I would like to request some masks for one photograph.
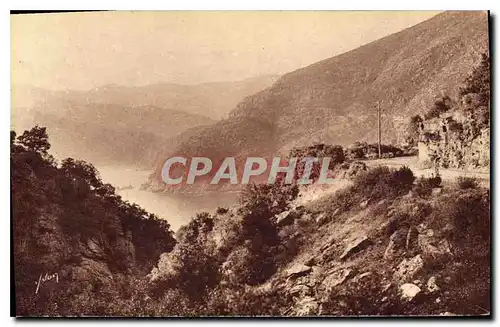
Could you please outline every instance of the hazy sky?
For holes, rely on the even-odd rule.
[[[132,86],[163,82],[191,84],[213,81],[237,80],[264,74],[285,73],[335,55],[416,24],[433,16],[437,12],[352,12],[305,12],[118,12],[21,15],[11,16],[12,58],[12,83],[27,84],[52,89],[88,89],[110,83]]]

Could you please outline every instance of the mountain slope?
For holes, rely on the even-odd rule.
[[[127,163],[125,164],[143,165],[148,163],[149,158],[154,158],[155,150],[162,147],[166,140],[194,126],[206,125],[215,122],[209,118],[180,111],[164,109],[152,106],[136,107],[125,107],[118,105],[108,105],[90,104],[70,107],[64,114],[56,113],[50,113],[50,109],[42,107],[37,108],[34,115],[34,122],[47,127],[50,131],[53,142],[53,152],[59,157],[80,157],[86,160],[92,160],[96,163],[112,164]]]
[[[150,275],[152,292],[143,292],[151,297],[148,305],[141,304],[140,310],[146,309],[150,315],[307,316],[378,316],[491,315],[490,234],[490,189],[457,183],[425,185],[406,167],[396,169],[380,166],[368,169],[346,162],[353,174],[337,183],[328,185],[287,186],[278,184],[250,186],[241,196],[239,206],[218,209],[215,213],[200,213],[177,233],[178,242],[172,251],[162,256]]]
[[[346,145],[355,141],[374,141],[376,137],[376,102],[379,101],[383,111],[383,142],[398,141],[399,129],[410,115],[426,111],[434,101],[436,96],[447,94],[454,97],[454,92],[480,58],[480,54],[488,50],[488,17],[486,12],[446,12],[420,24],[348,52],[284,75],[273,86],[248,97],[230,113],[230,117],[202,130],[199,135],[186,137],[176,150],[175,154],[215,156],[226,155],[242,155],[246,153],[273,154],[286,151],[292,147],[321,142]],[[157,178],[161,167],[157,167]]]
[[[18,137],[11,131],[11,186],[13,253],[15,280],[15,314],[20,316],[61,315],[105,315],[109,305],[104,298],[110,291],[113,297],[125,293],[134,279],[145,275],[157,262],[160,254],[173,248],[175,239],[167,221],[145,211],[137,205],[123,201],[110,184],[104,184],[95,168],[90,164],[80,160],[66,159],[59,165],[55,165],[48,151],[50,146],[45,128],[33,128]]]
[[[192,114],[205,116],[214,119],[221,119],[241,101],[247,96],[255,93],[273,84],[278,78],[278,76],[272,75],[265,75],[238,81],[220,82],[206,83],[194,85],[181,85],[169,83],[164,83],[148,85],[139,87],[129,87],[110,85],[97,88],[92,90],[86,95],[91,102],[102,104],[116,104],[126,106],[141,106],[150,105],[173,110],[179,110]]]
[[[179,85],[166,83],[135,87],[109,85],[86,91],[52,91],[26,86],[14,86],[12,90],[12,126],[17,130],[24,130],[36,124],[48,127],[51,132],[54,153],[61,157],[73,156],[83,158],[98,164],[129,164],[145,166],[151,165],[156,157],[157,149],[163,149],[171,143],[169,139],[187,130],[200,126],[212,124],[222,117],[246,96],[254,93],[270,85],[276,80],[277,76],[261,76],[240,81],[211,83],[195,85]]]

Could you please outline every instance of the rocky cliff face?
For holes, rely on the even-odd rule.
[[[167,222],[152,215],[137,206],[122,201],[111,185],[102,183],[95,168],[91,164],[67,158],[58,166],[47,152],[49,145],[45,129],[36,127],[17,138],[13,137],[11,145],[11,165],[12,215],[14,239],[16,314],[21,316],[103,314],[107,308],[104,304],[107,295],[121,296],[130,280],[146,275],[157,261],[161,253],[170,251],[175,243]]]
[[[419,123],[419,161],[424,166],[438,166],[446,168],[472,169],[489,171],[490,165],[490,67],[489,56],[484,54],[479,66],[475,67],[460,89],[458,100],[448,105],[448,101],[437,101],[434,107],[426,114],[428,119]],[[422,120],[418,117],[413,121],[417,122]]]
[[[422,167],[428,168],[432,167],[437,163],[440,167],[447,168],[451,168],[489,171],[490,167],[490,128],[484,128],[480,129],[477,135],[471,134],[460,134],[450,130],[450,123],[445,117],[439,121],[438,127],[432,125],[424,131],[432,134],[431,136],[423,135],[422,140],[419,144],[419,161]],[[470,121],[462,121],[465,130],[471,130]]]

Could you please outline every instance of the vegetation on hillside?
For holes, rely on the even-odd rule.
[[[448,96],[440,97],[430,109],[424,115],[424,120],[418,115],[411,117],[406,133],[406,142],[411,146],[416,146],[418,141],[426,144],[431,164],[435,166],[460,168],[469,167],[473,168],[488,167],[490,162],[489,155],[490,103],[490,59],[488,53],[483,53],[479,64],[473,68],[458,90],[458,96],[455,100]]]
[[[50,145],[45,127],[36,126],[18,136],[11,131],[11,180],[16,299],[16,310],[18,315],[79,314],[83,308],[87,314],[101,314],[100,310],[91,306],[91,297],[97,297],[105,288],[122,287],[126,283],[119,278],[146,275],[157,262],[161,254],[173,249],[175,241],[167,221],[159,218],[136,205],[124,201],[116,194],[113,186],[102,182],[96,169],[89,163],[71,158],[67,158],[58,164],[49,153]],[[58,273],[58,285],[39,285],[37,293],[37,283],[41,275]],[[80,302],[84,295],[89,301]]]
[[[415,314],[435,315],[447,312],[462,314],[481,314],[490,311],[489,248],[489,192],[481,188],[447,188],[438,193],[433,191],[437,185],[431,185],[431,194],[423,197],[418,193],[414,175],[408,168],[394,169],[379,167],[358,174],[350,186],[302,207],[293,206],[297,191],[292,188],[265,186],[249,186],[238,207],[213,213],[200,213],[179,232],[179,241],[172,252],[163,255],[147,281],[135,290],[138,298],[146,299],[139,304],[119,298],[122,314],[166,316],[231,315],[395,315]],[[366,233],[368,242],[344,260],[342,244],[351,235],[341,231],[348,229],[352,233]],[[420,293],[414,300],[405,299],[400,288],[404,283],[416,283]],[[409,266],[403,275],[398,272],[403,262],[417,262],[418,266]],[[437,282],[438,288],[427,288],[428,279]]]
[[[44,128],[36,127],[19,137],[11,134],[13,175],[12,180],[15,248],[17,310],[19,314],[160,316],[237,315],[300,315],[437,314],[447,311],[474,314],[489,311],[489,192],[469,181],[435,192],[439,185],[431,181],[419,182],[408,167],[393,169],[378,167],[356,173],[350,186],[303,206],[295,205],[299,190],[296,184],[285,184],[281,175],[276,184],[249,185],[235,208],[219,208],[215,213],[200,213],[178,232],[175,243],[167,223],[119,199],[110,185],[102,184],[94,167],[90,164],[69,158],[57,165],[48,153],[50,147]],[[40,293],[34,295],[33,284],[39,275],[57,270],[61,275],[57,288],[43,284]],[[356,251],[342,249],[350,234],[361,231],[367,236]],[[409,282],[424,291],[412,302],[405,300],[400,287]],[[404,261],[424,263],[409,277],[395,273]],[[438,281],[440,290],[426,291],[423,284],[431,277]],[[112,278],[101,277],[107,268]],[[397,241],[404,234],[406,241]],[[338,165],[343,165],[340,153]],[[419,191],[423,187],[431,192]]]
[[[486,55],[466,80],[456,100],[452,94],[431,100],[428,90],[438,85],[451,89],[467,74],[462,61],[486,36],[485,15],[472,13],[446,13],[414,27],[344,54],[287,74],[271,87],[248,98],[237,107],[231,117],[201,131],[180,137],[181,153],[186,156],[207,155],[214,161],[229,155],[272,154],[285,146],[295,144],[288,157],[331,157],[330,170],[335,174],[349,170],[345,186],[330,189],[306,203],[299,197],[314,187],[285,184],[282,174],[274,184],[247,185],[236,206],[198,214],[173,237],[169,223],[120,198],[112,185],[104,184],[93,164],[71,158],[58,162],[52,157],[46,128],[37,126],[19,136],[11,132],[11,180],[16,300],[16,310],[18,315],[110,315],[125,316],[288,315],[297,316],[487,314],[491,313],[490,236],[490,193],[476,179],[461,177],[452,185],[443,185],[440,175],[418,179],[408,167],[393,169],[383,166],[369,169],[360,161],[378,154],[377,145],[359,141],[348,148],[326,142],[343,134],[346,144],[364,138],[373,121],[372,104],[377,95],[392,106],[386,114],[409,113],[415,102],[428,104],[429,113],[410,117],[409,142],[412,147],[422,136],[432,142],[445,140],[442,132],[422,131],[422,125],[447,116],[446,127],[462,144],[469,145],[489,126],[489,59]],[[392,145],[383,145],[381,151],[386,158],[409,153]],[[460,122],[451,115],[458,111],[467,118]],[[319,178],[318,165],[313,167],[312,180]],[[447,60],[436,60],[436,53],[447,53]],[[467,48],[454,47],[459,38]],[[297,172],[303,172],[305,165],[298,165]]]

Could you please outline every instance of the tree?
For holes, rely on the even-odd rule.
[[[329,168],[331,169],[338,164],[343,163],[345,160],[345,154],[342,146],[338,145],[333,145],[331,146],[327,146],[324,151],[325,153],[325,157],[331,157],[330,167]]]
[[[365,152],[368,146],[366,142],[360,142],[356,141],[358,142],[353,143],[347,150],[349,158],[352,159],[359,159],[364,158],[366,153]]]
[[[478,128],[489,127],[490,117],[490,59],[488,55],[483,53],[480,64],[475,68],[465,81],[465,85],[460,90],[460,94],[462,101],[466,106],[466,112],[472,114],[473,120],[477,122]]]
[[[49,153],[47,153],[51,146],[48,140],[48,136],[45,127],[39,127],[38,125],[29,130],[30,131],[25,131],[22,135],[18,137],[18,142],[23,146],[29,151],[40,153],[42,156],[46,156]],[[12,138],[12,132],[11,135]]]
[[[420,132],[423,122],[423,118],[419,115],[415,115],[410,118],[410,120],[408,125],[408,129],[405,132],[405,136],[406,140],[410,147],[411,146],[416,146],[417,143],[419,138]]]
[[[483,53],[481,57],[481,61],[479,65],[472,72],[467,78],[464,86],[460,90],[460,96],[464,96],[468,94],[478,94],[480,98],[478,105],[483,106],[489,107],[490,93],[490,59],[489,54]]]
[[[305,168],[305,163],[303,159],[310,157],[319,159],[319,162],[314,162],[309,177],[314,182],[319,178],[321,169],[322,160],[327,157],[330,158],[330,163],[328,169],[334,169],[338,165],[345,161],[345,153],[343,147],[339,145],[328,145],[320,143],[321,144],[315,144],[307,147],[293,148],[290,152],[288,158],[297,158],[297,162],[295,174],[295,181],[299,180],[303,175]]]
[[[425,119],[427,120],[438,117],[443,113],[446,112],[451,109],[452,105],[452,101],[450,97],[446,95],[436,100],[433,107],[424,115]]]
[[[100,178],[97,169],[93,165],[82,160],[76,160],[72,158],[67,158],[62,161],[61,165],[61,169],[66,175],[82,179],[95,188],[99,188],[103,186],[102,182]]]
[[[11,155],[25,151],[24,147],[18,144],[17,139],[17,135],[15,131],[11,130],[10,135],[10,141],[11,151]]]

